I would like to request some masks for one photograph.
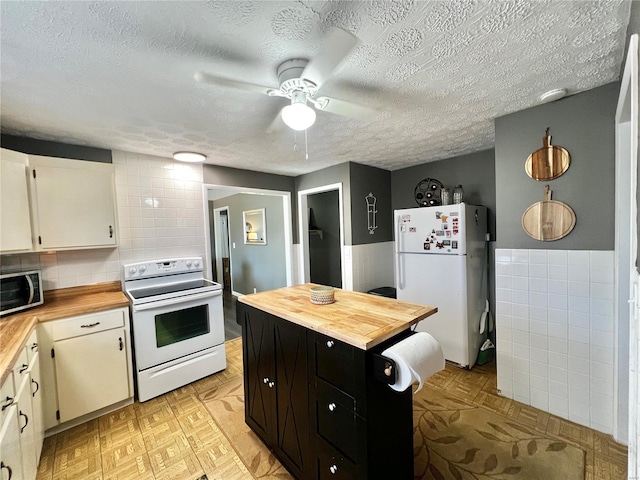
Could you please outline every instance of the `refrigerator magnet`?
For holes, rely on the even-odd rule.
[[[424,250],[430,250],[430,244],[429,242],[425,242],[423,246]]]
[[[447,220],[449,217],[445,215],[441,215],[441,221],[443,224],[447,222]]]
[[[416,231],[416,227],[410,227],[409,230],[410,233],[415,233]]]
[[[446,233],[446,237],[450,238],[451,236],[451,232],[450,230],[446,230],[445,235]]]
[[[436,219],[440,219],[442,214],[442,212],[436,211],[435,213],[435,217]]]
[[[449,240],[445,240],[442,242],[443,246],[451,246],[451,241]]]
[[[444,236],[444,232],[443,230],[440,230],[436,231],[436,236]]]
[[[458,249],[458,241],[452,241],[451,246],[452,249]]]

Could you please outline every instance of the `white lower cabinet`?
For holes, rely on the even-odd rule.
[[[37,474],[38,460],[40,460],[36,457],[35,428],[31,389],[31,379],[29,374],[26,374],[18,388],[17,398],[18,420],[22,461],[23,479],[35,479]]]
[[[60,418],[61,423],[103,408],[128,398],[130,394],[128,386],[127,357],[125,349],[125,329],[115,329],[59,341],[54,343]]]
[[[20,440],[20,429],[18,423],[18,409],[16,404],[6,407],[4,418],[0,432],[0,478],[3,480],[13,480],[26,478],[23,476]]]
[[[0,457],[1,462],[0,475],[1,480],[16,479],[32,480],[36,478],[38,465],[44,439],[44,431],[42,411],[42,393],[39,386],[40,369],[39,364],[37,332],[34,331],[21,351],[9,375],[0,389],[0,404],[2,409],[0,439]]]
[[[73,426],[73,420],[86,421],[93,414],[100,415],[108,408],[128,400],[133,402],[133,384],[128,313],[128,308],[120,308],[112,310],[47,322],[40,324],[40,351],[42,356],[42,384],[44,396],[44,427],[48,430],[54,428],[59,432],[67,421],[69,426]],[[50,351],[50,355],[43,354]]]

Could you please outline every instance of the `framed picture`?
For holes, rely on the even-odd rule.
[[[246,244],[263,245],[267,245],[266,227],[265,210],[263,207],[262,209],[258,209],[243,211],[243,221],[245,230],[244,243]]]

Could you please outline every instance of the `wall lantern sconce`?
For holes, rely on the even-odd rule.
[[[373,235],[378,227],[376,223],[376,212],[377,214],[376,205],[376,197],[370,192],[366,197],[365,195],[365,199],[367,206],[367,219],[369,234]]]

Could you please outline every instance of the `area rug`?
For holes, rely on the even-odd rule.
[[[414,395],[414,479],[486,480],[492,479],[533,480],[584,480],[584,451],[574,446],[532,430],[514,421],[477,406],[462,401],[435,388],[427,387]],[[238,377],[201,395],[201,399],[248,469],[256,479],[288,479],[292,478],[280,463],[244,422],[244,403],[242,378]]]
[[[585,454],[583,450],[560,440],[551,438],[509,419],[477,406],[465,402],[434,388],[425,388],[413,396],[414,424],[414,475],[416,479],[465,479],[584,480]]]

